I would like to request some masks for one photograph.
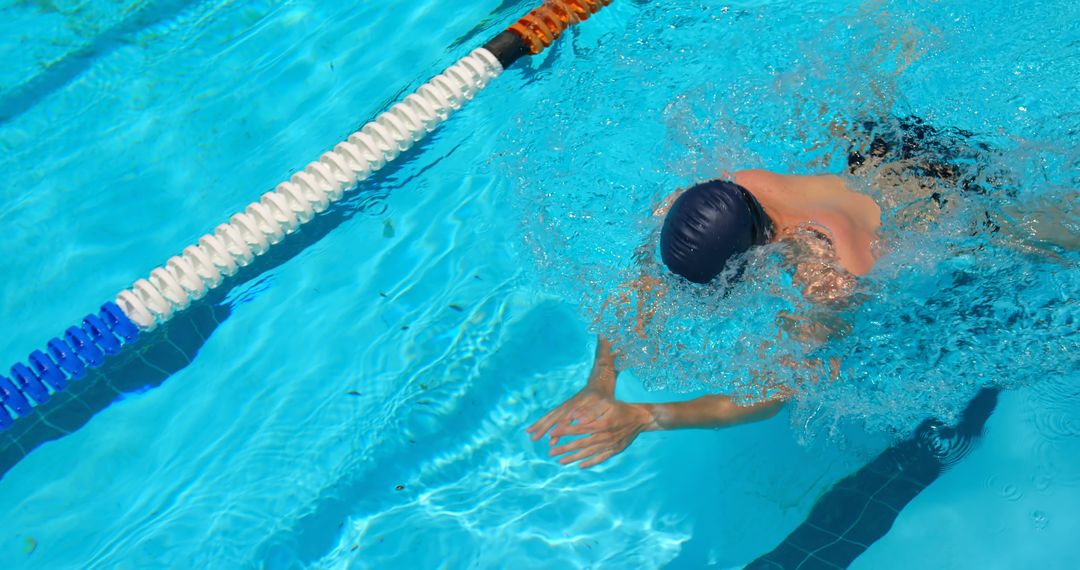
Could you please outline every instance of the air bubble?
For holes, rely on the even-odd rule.
[[[1040,530],[1047,528],[1049,520],[1048,516],[1044,511],[1037,510],[1032,513],[1032,524],[1035,529]]]

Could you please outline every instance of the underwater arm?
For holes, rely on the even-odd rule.
[[[726,396],[711,395],[684,402],[657,404],[631,404],[608,399],[609,406],[603,414],[594,419],[572,424],[566,423],[558,425],[552,432],[551,456],[564,455],[559,460],[563,465],[579,461],[582,469],[599,464],[625,450],[641,432],[686,428],[727,427],[766,419],[776,415],[785,402],[779,398],[748,406],[739,406]],[[562,445],[558,444],[560,438],[567,436],[584,436]]]
[[[1027,254],[1034,254],[1052,261],[1067,264],[1066,257],[1061,253],[1080,250],[1080,212],[1072,205],[1078,203],[1080,192],[1074,192],[1065,195],[1066,201],[1062,204],[1035,203],[1022,208],[1018,205],[1010,204],[1003,207],[1003,215],[995,216],[993,222],[997,224],[1004,233],[1012,237],[1009,245]]]
[[[776,415],[787,401],[777,398],[745,406],[737,404],[729,397],[721,395],[709,395],[687,401],[656,404],[638,404],[646,409],[652,418],[648,431],[688,428],[728,427],[768,419]]]
[[[595,390],[609,397],[613,397],[618,373],[615,360],[615,353],[612,349],[611,341],[599,336],[592,371],[587,382],[586,388]]]

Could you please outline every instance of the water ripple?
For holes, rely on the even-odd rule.
[[[1019,501],[1024,495],[1023,490],[1016,484],[1009,481],[1003,480],[1001,476],[995,474],[990,476],[986,482],[987,487],[1000,497],[1012,502]]]

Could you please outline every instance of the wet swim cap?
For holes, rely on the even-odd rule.
[[[772,223],[757,200],[743,187],[728,181],[713,180],[694,186],[681,195],[670,208],[661,231],[660,242],[662,260],[671,271],[695,283],[706,283],[721,273],[730,257],[747,250],[752,246],[766,243],[772,232]]]

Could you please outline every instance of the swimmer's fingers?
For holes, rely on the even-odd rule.
[[[570,418],[580,424],[585,423],[592,423],[598,421],[610,412],[612,408],[611,402],[602,401],[593,403],[592,402],[577,406],[569,411]]]
[[[531,426],[526,431],[532,434],[532,440],[536,441],[543,437],[548,431],[551,431],[551,436],[554,442],[560,436],[565,434],[561,431],[570,427],[574,420],[575,414],[571,411],[566,410],[566,403],[546,415]]]
[[[547,419],[537,423],[527,429],[527,432],[531,434],[532,441],[538,441],[553,427],[558,424],[556,419]]]
[[[573,423],[567,422],[559,425],[551,432],[552,438],[559,438],[570,435],[581,435],[594,433],[599,426],[594,422],[580,423]]]
[[[565,465],[584,459],[588,458],[598,453],[603,453],[603,444],[596,444],[580,450],[564,457],[559,459],[559,463]]]
[[[608,451],[603,451],[584,461],[578,466],[582,469],[586,469],[600,464],[606,461],[618,453],[619,452],[610,450]]]
[[[570,418],[579,424],[589,424],[597,422],[609,414],[615,407],[615,401],[610,397],[596,396],[583,400],[568,411]]]
[[[550,433],[551,438],[549,443],[553,447],[558,446],[560,440],[565,436],[586,435],[593,434],[596,430],[585,424],[579,423],[575,423],[569,421],[557,425]]]
[[[574,451],[607,443],[594,435],[590,435],[573,441],[569,443],[552,448],[549,453],[551,457]]]
[[[558,424],[564,414],[563,406],[559,406],[546,414],[539,420],[530,426],[526,431],[532,435],[531,440],[536,441],[543,437],[550,429]]]

